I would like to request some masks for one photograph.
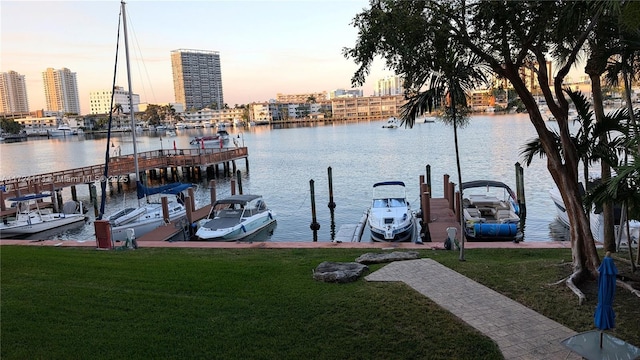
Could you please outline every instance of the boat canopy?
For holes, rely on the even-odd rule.
[[[10,201],[18,201],[16,202],[24,201],[35,200],[44,198],[52,196],[50,194],[40,193],[38,194],[32,194],[24,196],[18,197],[16,197],[8,199]]]
[[[380,186],[394,185],[405,186],[404,182],[400,181],[388,181],[384,182],[379,182],[374,184],[373,186],[374,188]]]
[[[222,204],[238,204],[245,205],[250,202],[254,200],[262,197],[261,195],[245,194],[242,194],[238,195],[232,195],[226,198],[222,199],[216,201],[215,205]]]
[[[502,182],[490,180],[477,180],[475,181],[463,182],[461,186],[461,190],[472,188],[490,187],[499,188],[503,188],[507,190],[511,197],[516,198],[516,196],[512,189],[509,186]]]
[[[137,193],[138,199],[142,199],[146,196],[158,194],[171,194],[176,195],[185,190],[193,186],[192,184],[185,184],[178,182],[157,187],[147,187],[141,184],[138,180],[137,185]]]

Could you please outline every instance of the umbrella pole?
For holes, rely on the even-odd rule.
[[[600,335],[600,348],[602,348],[603,338],[603,333],[601,330]]]

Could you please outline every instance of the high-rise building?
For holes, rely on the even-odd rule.
[[[111,109],[111,97],[114,96],[113,107],[115,108],[119,105],[121,106],[114,111],[129,114],[130,113],[129,104],[129,91],[119,86],[115,86],[113,91],[109,90],[99,90],[90,92],[90,114],[108,114]],[[132,100],[134,113],[139,111],[138,106],[140,103],[140,96],[137,94],[132,94]]]
[[[81,115],[76,76],[76,73],[72,72],[66,68],[59,69],[47,68],[43,74],[43,78],[47,110],[52,111],[61,111],[65,113],[76,114]]]
[[[4,114],[21,113],[25,113],[29,112],[29,108],[25,80],[25,76],[13,71],[0,73],[0,113]]]
[[[218,109],[222,109],[224,105],[220,58],[220,54],[216,51],[179,49],[171,52],[171,57],[174,87],[175,97],[175,101],[184,105],[185,111],[198,110],[205,108]]]
[[[374,96],[391,96],[400,95],[404,94],[404,79],[399,76],[390,76],[379,80],[376,83],[374,91]]]

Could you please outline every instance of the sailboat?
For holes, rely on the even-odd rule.
[[[132,240],[131,237],[141,236],[162,226],[186,217],[186,208],[184,203],[180,201],[182,192],[192,186],[191,184],[174,183],[155,188],[145,187],[140,180],[136,136],[136,131],[131,131],[133,143],[133,154],[138,202],[138,207],[125,207],[105,218],[110,224],[111,241],[118,241]],[[121,1],[121,12],[123,28],[128,86],[128,96],[132,130],[136,128],[136,123],[133,102],[133,95],[130,67],[127,28],[126,19],[125,2]],[[177,196],[176,201],[168,201],[168,213],[164,214],[161,202],[150,203],[149,196],[156,194],[172,194]],[[105,193],[105,181],[102,185],[103,194],[100,215],[100,219],[104,211]],[[105,179],[108,175],[109,151],[107,146],[105,172]],[[141,205],[141,199],[147,199],[145,203]],[[110,135],[110,124],[109,126],[108,138]]]

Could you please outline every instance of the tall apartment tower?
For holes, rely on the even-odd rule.
[[[171,57],[174,87],[175,97],[175,102],[183,104],[185,110],[199,110],[207,107],[211,108],[222,109],[224,105],[220,58],[220,53],[216,51],[180,49],[171,51]]]
[[[0,73],[0,113],[4,114],[21,113],[25,113],[29,112],[29,108],[26,87],[25,76],[13,71]]]
[[[377,81],[376,86],[374,90],[374,96],[391,96],[400,95],[404,94],[404,80],[399,76],[389,76],[391,77],[386,77]]]
[[[47,110],[52,111],[61,111],[65,113],[80,114],[80,106],[76,76],[76,73],[72,72],[66,68],[59,69],[47,68],[43,74],[43,78]]]

